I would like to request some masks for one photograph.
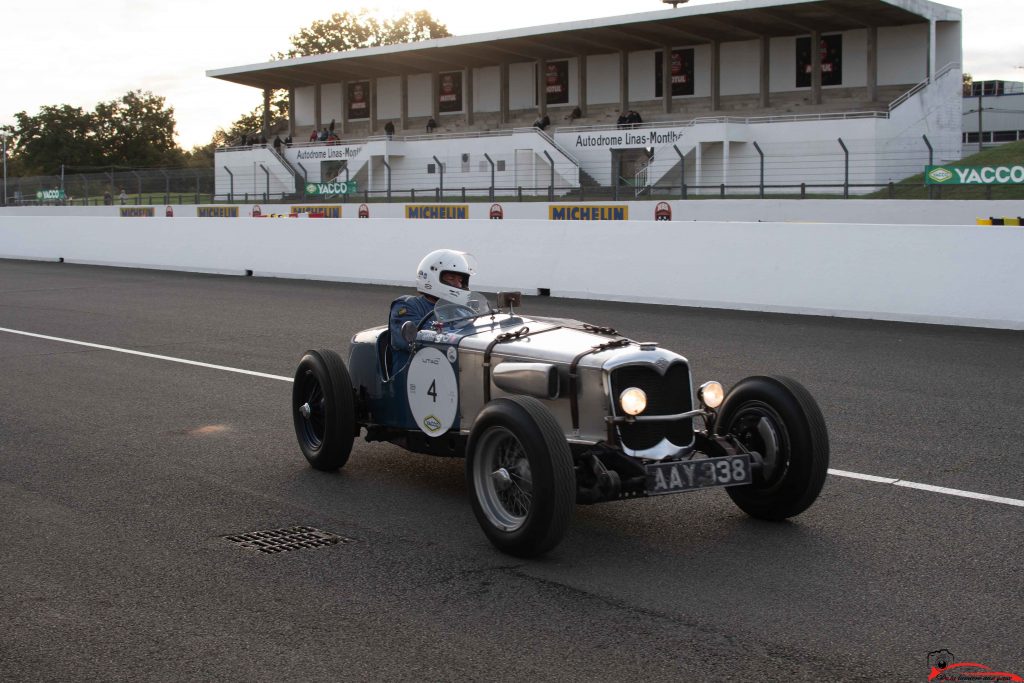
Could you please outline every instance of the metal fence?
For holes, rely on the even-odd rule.
[[[58,204],[79,206],[113,204],[192,204],[210,201],[214,192],[214,169],[199,168],[153,169],[149,168],[83,173],[66,173],[62,175],[7,178],[7,205],[27,206],[45,204]],[[40,193],[63,189],[64,199],[43,199]]]

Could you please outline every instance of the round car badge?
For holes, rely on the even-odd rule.
[[[426,347],[418,351],[411,359],[407,379],[407,396],[411,412],[419,428],[430,437],[436,437],[445,433],[453,426],[458,410],[458,385],[453,366],[441,351],[432,347]]]
[[[450,363],[455,363],[457,359],[458,354],[457,353],[457,349],[453,346],[448,348],[447,353],[447,357]]]

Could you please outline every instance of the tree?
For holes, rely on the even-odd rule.
[[[408,12],[396,18],[380,21],[365,7],[354,14],[350,12],[334,13],[329,20],[317,20],[308,28],[301,29],[298,34],[291,36],[292,48],[285,53],[277,53],[276,58],[281,59],[345,51],[354,49],[401,43],[415,42],[428,39],[451,36],[446,26],[435,19],[426,11]]]
[[[973,78],[971,74],[967,72],[963,72],[962,76],[963,80],[963,96],[970,96],[972,92]]]
[[[292,48],[285,52],[278,52],[271,58],[279,60],[383,45],[414,42],[434,38],[451,36],[446,26],[438,21],[427,11],[408,12],[396,18],[380,20],[364,7],[357,12],[333,13],[329,20],[318,20],[291,37]],[[261,104],[250,112],[242,115],[226,130],[218,129],[211,140],[212,145],[237,144],[243,135],[250,136],[262,131],[263,109]],[[288,121],[289,105],[286,91],[274,90],[271,96],[270,112],[271,128],[283,125]]]
[[[97,135],[103,148],[106,165],[152,166],[179,165],[185,158],[174,140],[176,125],[173,108],[165,108],[166,99],[149,92],[131,91],[118,99],[97,104],[95,116]]]
[[[8,145],[13,169],[8,171],[20,175],[54,175],[59,173],[62,164],[72,166],[93,166],[103,164],[103,149],[96,135],[94,114],[66,104],[43,106],[35,116],[23,111],[15,114],[16,126]]]

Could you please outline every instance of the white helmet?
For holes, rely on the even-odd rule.
[[[447,249],[440,249],[430,253],[422,259],[419,265],[417,275],[417,290],[421,293],[454,303],[465,304],[469,301],[470,292],[469,287],[470,277],[476,273],[476,260],[472,255],[466,252]],[[463,275],[463,287],[459,288],[442,282],[440,277],[447,272],[453,272]]]

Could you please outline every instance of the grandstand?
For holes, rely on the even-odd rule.
[[[294,143],[277,151],[272,145],[226,147],[216,152],[216,195],[278,197],[302,192],[311,183],[353,179],[363,195],[444,196],[460,187],[465,195],[494,194],[496,188],[541,195],[610,191],[638,195],[664,188],[739,186],[755,192],[768,176],[779,186],[811,177],[839,192],[850,191],[851,178],[866,189],[920,172],[922,166],[960,158],[962,126],[961,11],[924,0],[741,0],[545,26],[387,46],[208,71],[209,76],[263,89],[266,102],[272,89],[288,90],[291,116],[286,129],[277,130],[264,118],[265,137],[290,135]],[[332,122],[338,142],[305,142]],[[619,117],[628,110],[638,113],[643,123],[620,124]],[[551,123],[543,131],[532,124],[546,115]],[[393,137],[384,133],[389,121],[396,128]]]

